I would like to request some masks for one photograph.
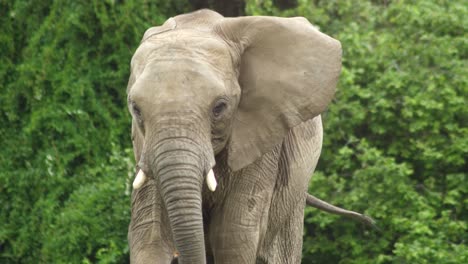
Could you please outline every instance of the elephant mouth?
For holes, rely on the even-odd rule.
[[[215,155],[219,153],[224,147],[227,142],[227,138],[222,136],[217,136],[219,137],[212,137],[211,142],[211,143],[213,147],[214,153]]]
[[[221,143],[225,141],[225,138],[223,137],[214,137],[213,139],[212,137],[212,142],[215,143]]]

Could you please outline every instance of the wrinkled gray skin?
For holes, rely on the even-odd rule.
[[[128,233],[132,263],[170,263],[177,252],[179,263],[300,263],[301,257],[304,209],[308,183],[319,158],[322,142],[322,125],[320,116],[333,97],[341,66],[341,48],[339,42],[321,33],[303,18],[248,17],[226,18],[207,9],[171,18],[163,26],[151,28],[146,32],[131,61],[131,74],[128,87],[128,104],[132,117],[132,138],[137,165],[149,178],[142,187],[132,192],[132,218]],[[219,185],[214,192],[209,191],[204,181],[212,166]]]

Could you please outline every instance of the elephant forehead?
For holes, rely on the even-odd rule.
[[[135,77],[135,81],[129,91],[129,97],[141,105],[152,105],[153,109],[157,106],[171,107],[183,104],[193,104],[202,109],[209,108],[216,98],[231,93],[227,84],[236,79],[227,44],[211,36],[202,36],[180,32],[159,34],[142,43],[132,59],[132,73]]]
[[[196,104],[202,107],[211,105],[212,100],[216,97],[226,93],[225,80],[210,67],[205,63],[189,58],[179,58],[168,60],[155,60],[148,64],[143,71],[137,78],[130,91],[131,98],[141,104],[157,104],[161,105],[188,104]]]
[[[214,36],[204,32],[195,32],[187,30],[181,30],[165,33],[156,36],[143,42],[137,50],[132,61],[132,66],[135,64],[147,64],[157,60],[164,60],[168,61],[180,59],[194,59],[211,65],[215,70],[224,71],[232,68],[232,64],[230,50],[227,44],[222,40]]]

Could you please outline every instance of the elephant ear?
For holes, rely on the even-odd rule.
[[[234,56],[240,59],[235,62],[238,66],[238,79],[242,92],[237,113],[233,122],[231,138],[228,149],[228,164],[235,171],[253,162],[274,147],[281,143],[289,130],[303,122],[313,118],[323,112],[333,98],[341,68],[341,47],[340,42],[320,32],[304,18],[252,17],[241,17],[237,18],[225,18],[215,27],[215,31],[233,48]]]

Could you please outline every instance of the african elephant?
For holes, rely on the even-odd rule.
[[[177,251],[179,263],[300,263],[301,257],[304,209],[308,184],[321,152],[322,138],[321,114],[332,100],[341,67],[341,47],[338,41],[320,32],[304,18],[250,17],[226,18],[209,9],[169,18],[164,24],[147,30],[131,61],[131,72],[127,89],[129,110],[132,116],[132,139],[137,168],[132,197],[132,213],[128,236],[132,263],[170,263]]]

